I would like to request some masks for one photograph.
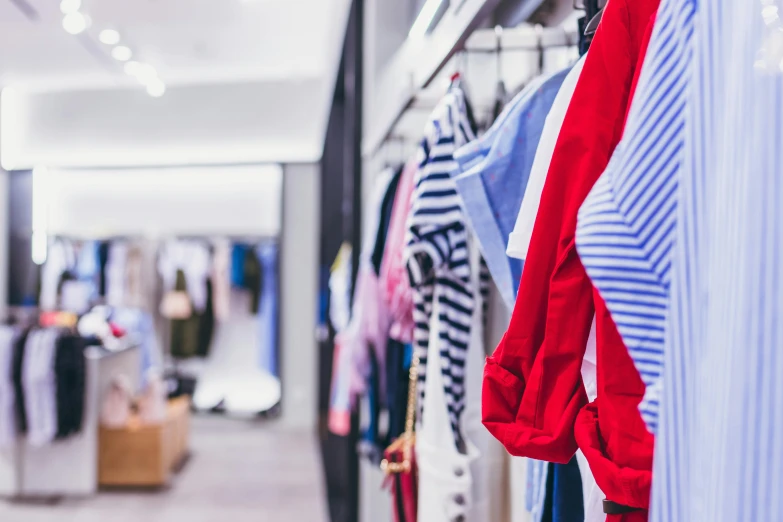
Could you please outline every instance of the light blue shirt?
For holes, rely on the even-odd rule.
[[[510,102],[490,129],[480,138],[460,148],[454,155],[458,167],[452,173],[462,200],[467,218],[480,244],[481,250],[493,279],[509,309],[513,309],[522,271],[522,261],[507,256],[506,251],[509,235],[513,230],[519,211],[546,117],[569,70],[564,70],[548,77],[536,79]]]

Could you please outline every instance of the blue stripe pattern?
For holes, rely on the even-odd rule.
[[[777,62],[772,75],[761,57],[776,50],[764,46],[765,27],[761,4],[723,0],[697,3],[693,0],[663,0],[623,142],[645,144],[622,149],[580,216],[581,244],[588,270],[599,268],[597,285],[609,302],[613,292],[630,285],[623,312],[615,300],[609,307],[618,323],[629,317],[639,318],[639,335],[622,334],[632,351],[644,341],[661,377],[647,383],[659,386],[658,408],[648,409],[657,430],[650,518],[652,522],[708,521],[719,522],[783,521],[783,379],[783,234],[783,82]],[[680,82],[687,83],[676,109],[664,102]],[[658,69],[671,88],[650,87]],[[653,110],[641,124],[632,120],[647,105]],[[776,6],[765,1],[768,22]],[[621,166],[624,157],[638,157],[638,162]],[[659,134],[638,134],[645,125]],[[667,68],[659,58],[667,56],[672,60]],[[663,342],[649,343],[663,332]],[[649,297],[660,295],[654,307]],[[632,354],[641,361],[640,350]]]
[[[479,299],[478,290],[484,295],[488,289],[489,275],[486,265],[482,260],[479,276],[479,289],[472,283],[469,259],[468,234],[462,205],[451,172],[457,168],[453,152],[475,138],[468,120],[464,93],[456,86],[452,86],[431,115],[420,150],[420,166],[415,177],[415,188],[407,226],[405,258],[413,292],[414,346],[420,360],[418,390],[421,419],[428,363],[428,351],[434,299],[436,295],[439,303],[438,350],[440,360],[435,363],[441,369],[448,412],[457,447],[462,447],[460,419],[465,407],[465,366],[473,313]]]
[[[694,52],[693,95],[686,133],[686,163],[681,182],[677,248],[674,258],[670,325],[665,353],[664,392],[656,451],[653,514],[653,521],[706,520],[718,522],[783,520],[783,391],[783,356],[779,353],[783,343],[783,206],[783,122],[783,84],[777,62],[772,75],[754,69],[765,31],[760,3],[716,0],[699,4]]]
[[[642,417],[650,430],[656,432],[660,400],[665,328],[667,323],[673,247],[675,238],[678,182],[683,155],[685,112],[687,98],[695,6],[694,0],[662,0],[623,136],[604,174],[599,179],[580,209],[576,237],[577,250],[588,274],[604,300],[646,386],[645,396],[640,406]]]

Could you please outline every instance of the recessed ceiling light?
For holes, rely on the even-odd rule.
[[[153,97],[160,97],[164,95],[166,91],[166,87],[164,83],[160,80],[156,78],[148,83],[146,89],[148,94]]]
[[[126,46],[119,45],[113,48],[112,51],[112,57],[117,60],[123,62],[128,61],[132,57],[132,53],[131,49]]]
[[[61,0],[60,7],[61,11],[65,14],[69,14],[77,12],[81,6],[81,0]]]
[[[148,64],[139,63],[135,66],[130,66],[132,72],[128,72],[137,78],[142,84],[147,84],[157,79],[157,72],[154,67]]]
[[[78,35],[87,29],[88,22],[85,16],[78,12],[74,12],[69,14],[68,14],[63,18],[62,25],[66,32],[73,35]]]
[[[118,31],[111,29],[105,29],[100,32],[99,36],[99,40],[104,44],[109,45],[116,45],[120,40],[120,35]]]
[[[143,66],[139,62],[131,60],[125,63],[124,68],[125,73],[131,76],[138,76],[139,69]]]

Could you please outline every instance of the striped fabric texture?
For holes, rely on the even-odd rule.
[[[664,333],[667,322],[672,250],[674,244],[678,181],[683,152],[685,108],[689,78],[693,19],[695,7],[692,0],[662,0],[623,137],[605,171],[580,209],[576,237],[577,250],[588,274],[604,300],[646,386],[646,394],[640,406],[642,417],[652,433],[656,430],[660,400]]]
[[[728,1],[663,0],[621,147],[580,213],[578,248],[587,269],[605,299],[646,383],[661,392],[647,397],[641,408],[649,425],[657,431],[650,519],[654,522],[704,521],[719,522],[783,520],[783,380],[783,204],[783,75],[763,69],[765,25],[773,21],[774,4]]]
[[[672,312],[665,354],[665,389],[656,455],[656,482],[653,489],[654,521],[708,520],[717,522],[783,520],[783,383],[783,323],[783,122],[783,79],[776,63],[773,75],[754,68],[760,55],[765,26],[761,3],[717,0],[699,3],[694,51],[693,94],[687,125],[686,166],[682,176],[677,248],[673,267]],[[768,1],[765,16],[778,9]]]
[[[468,252],[468,233],[460,198],[451,174],[457,167],[453,154],[457,149],[475,138],[468,118],[465,94],[456,86],[452,86],[433,112],[426,128],[420,151],[421,162],[415,178],[415,187],[408,221],[404,256],[413,291],[414,311],[414,347],[419,356],[419,406],[423,405],[426,376],[430,365],[434,363],[441,370],[450,422],[458,449],[463,446],[460,425],[460,417],[465,408],[465,363],[470,337],[472,315],[479,297],[478,290],[471,282],[471,271]],[[427,355],[433,309],[433,299],[437,296],[439,304],[438,332],[440,361],[428,361]],[[489,276],[486,265],[482,263],[480,287],[488,287]]]

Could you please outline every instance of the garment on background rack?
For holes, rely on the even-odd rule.
[[[278,246],[272,242],[258,245],[256,252],[262,267],[263,280],[259,306],[258,322],[260,331],[259,336],[261,343],[259,359],[259,366],[275,377],[279,377],[278,346],[278,302],[279,298],[278,285]]]
[[[263,275],[263,268],[258,258],[255,248],[248,245],[245,251],[245,256],[243,264],[243,287],[250,292],[250,311],[252,315],[257,315],[259,310],[260,298],[262,293]]]
[[[637,408],[645,388],[600,297],[593,289],[573,246],[578,208],[604,169],[620,136],[653,23],[657,0],[631,2],[614,0],[608,4],[565,117],[545,183],[516,304],[509,329],[494,355],[488,359],[484,383],[484,424],[515,455],[522,455],[566,464],[579,447],[584,453],[599,486],[609,499],[604,510],[623,513],[610,515],[609,519],[626,522],[647,520],[652,460],[652,438],[646,430]],[[589,404],[580,374],[595,311],[598,363],[598,400]]]
[[[213,250],[211,275],[214,314],[216,321],[221,322],[227,320],[230,315],[230,308],[232,247],[230,243],[227,239],[219,239],[212,242],[212,250]]]
[[[372,256],[376,249],[376,242],[385,238],[386,234],[379,229],[388,226],[388,219],[384,219],[385,208],[392,205],[401,173],[388,169],[381,173],[375,185],[368,215],[370,220],[365,229],[358,273],[349,322],[342,330],[338,331],[335,340],[335,375],[333,379],[332,400],[330,408],[330,424],[335,434],[345,434],[349,427],[350,412],[357,398],[365,392],[371,370],[370,363],[370,350],[375,351],[375,361],[384,363],[389,321],[388,313],[380,292],[378,275],[372,261]],[[380,381],[379,390],[385,390],[385,368],[377,373]]]
[[[421,163],[416,175],[416,186],[409,218],[405,252],[405,258],[414,298],[414,346],[419,355],[419,405],[423,406],[429,365],[430,324],[433,317],[433,300],[437,294],[443,319],[439,321],[436,341],[439,345],[437,361],[430,361],[435,371],[440,368],[452,430],[457,448],[463,447],[460,418],[465,406],[465,360],[470,339],[472,315],[479,298],[479,288],[472,285],[467,243],[468,233],[460,199],[450,173],[457,167],[453,154],[458,148],[475,139],[474,126],[468,114],[468,107],[465,95],[458,84],[453,84],[433,112],[426,128],[420,154]],[[420,416],[426,414],[420,408]]]
[[[84,418],[85,407],[86,373],[86,362],[84,351],[89,341],[77,335],[71,334],[61,334],[56,340],[54,362],[55,388],[57,419],[57,428],[55,438],[61,440],[81,432]]]
[[[390,320],[389,333],[390,338],[402,344],[407,344],[413,342],[413,298],[404,258],[404,251],[406,236],[407,219],[411,208],[415,184],[415,179],[418,163],[415,159],[411,159],[403,166],[390,220],[379,278],[379,282],[382,294],[387,306]]]
[[[112,311],[110,319],[112,323],[133,334],[139,341],[139,347],[141,358],[141,382],[142,388],[146,385],[150,369],[163,369],[163,358],[155,328],[154,319],[151,313],[137,308],[119,308]]]
[[[337,332],[343,331],[347,326],[350,320],[351,312],[351,298],[352,246],[347,242],[343,242],[330,269],[329,282],[330,299],[329,306],[329,320],[334,330]]]
[[[432,522],[449,522],[455,520],[490,520],[488,516],[490,499],[484,494],[483,483],[489,480],[481,466],[479,445],[485,446],[478,438],[490,436],[480,427],[480,400],[481,361],[484,357],[483,339],[483,293],[478,293],[470,318],[470,327],[464,356],[464,394],[462,398],[465,409],[460,419],[460,426],[463,448],[454,444],[448,395],[442,372],[434,371],[425,382],[426,390],[423,407],[425,414],[419,421],[416,430],[416,451],[419,479],[418,520]],[[448,319],[438,294],[443,290],[439,287],[435,289],[435,298],[433,302],[433,323],[430,332],[429,357],[437,361],[441,347],[439,322]],[[470,268],[470,283],[475,286],[479,285],[481,257],[472,238],[466,238]]]
[[[173,240],[165,243],[161,246],[158,256],[158,270],[163,282],[163,287],[165,291],[173,290],[177,282],[179,270],[181,271],[194,309],[199,313],[203,312],[206,306],[207,296],[206,282],[210,272],[211,262],[211,257],[208,246],[203,242],[192,240]]]
[[[59,305],[59,298],[63,276],[68,272],[73,271],[76,265],[76,253],[71,243],[62,239],[55,239],[50,244],[48,248],[46,261],[41,270],[41,285],[39,297],[39,306],[41,310],[48,311],[57,310]]]
[[[490,272],[508,308],[512,310],[522,271],[522,263],[516,259],[510,259],[506,254],[507,241],[520,206],[541,133],[545,118],[568,71],[564,70],[549,77],[540,77],[533,81],[508,104],[502,114],[485,134],[457,150],[454,157],[459,166],[452,174],[463,203],[467,219],[480,244],[481,250]]]
[[[59,332],[53,329],[36,329],[28,337],[25,348],[25,354],[22,370],[22,384],[24,388],[24,404],[27,423],[27,440],[34,446],[42,446],[52,442],[57,434],[57,393],[55,373],[55,354]]]
[[[0,328],[0,449],[9,447],[16,439],[17,426],[15,400],[15,393],[13,376],[14,372],[14,342],[16,338],[16,333],[12,327],[4,326]]]
[[[16,426],[16,432],[20,434],[27,433],[27,419],[25,409],[25,402],[23,380],[23,366],[25,358],[25,348],[31,332],[29,329],[25,329],[14,339],[13,352],[13,366],[12,375],[14,390],[14,399]]]

